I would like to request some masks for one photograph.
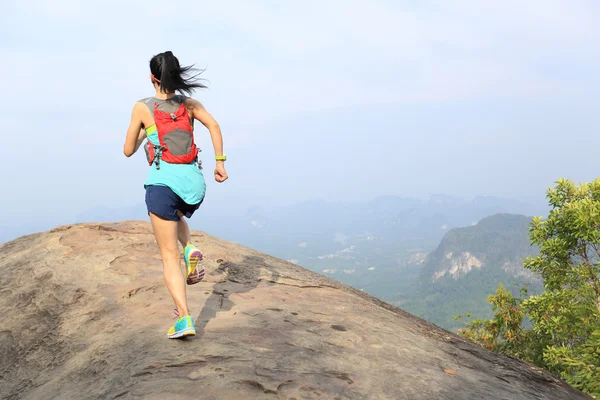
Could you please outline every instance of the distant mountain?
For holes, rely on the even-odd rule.
[[[380,196],[365,202],[332,202],[321,200],[307,201],[284,207],[271,207],[251,206],[244,212],[214,212],[202,207],[191,221],[191,226],[222,238],[254,248],[297,263],[319,272],[338,270],[334,277],[350,284],[360,285],[367,277],[355,279],[350,275],[366,272],[371,277],[376,273],[368,268],[376,267],[380,271],[387,268],[395,268],[420,258],[435,249],[446,232],[453,228],[473,225],[487,216],[498,213],[509,213],[533,215],[545,212],[529,204],[515,200],[490,197],[477,197],[471,200],[445,195],[436,195],[427,199],[393,196]],[[147,219],[145,205],[140,205],[118,209],[96,208],[77,216],[76,222],[106,222],[131,219]],[[379,295],[376,280],[369,279],[373,283],[367,288],[372,294]],[[338,253],[344,256],[345,266],[339,263]],[[339,272],[344,269],[356,271],[353,273]]]
[[[513,276],[521,276],[530,281],[535,281],[539,277],[530,271],[522,268],[522,258],[538,251],[530,246],[528,228],[532,218],[520,215],[502,214],[497,214],[490,217],[485,218],[474,226],[454,229],[446,234],[437,249],[428,256],[421,273],[421,284],[427,286],[445,277],[452,277],[455,281],[465,276],[474,269],[479,269],[484,266],[491,267],[498,267]]]
[[[538,248],[530,246],[528,229],[531,218],[520,215],[513,215],[504,213],[485,218],[475,225],[470,227],[453,229],[446,234],[437,249],[426,257],[421,270],[416,292],[409,298],[405,298],[403,306],[408,310],[416,313],[422,317],[447,328],[452,329],[463,325],[453,321],[453,317],[458,314],[470,313],[475,317],[489,317],[491,310],[486,301],[487,295],[494,292],[498,284],[502,283],[516,292],[518,288],[512,283],[527,283],[534,292],[543,288],[539,276],[523,268],[522,260],[528,256],[538,254]]]
[[[193,222],[194,226],[233,241],[266,251],[285,258],[302,260],[304,265],[310,267],[310,258],[342,250],[352,244],[359,245],[365,238],[370,237],[369,245],[376,245],[382,249],[398,247],[399,242],[413,241],[418,247],[424,242],[437,244],[449,229],[475,224],[484,217],[498,213],[510,213],[532,215],[544,212],[531,205],[514,200],[489,197],[478,197],[472,200],[442,195],[437,195],[425,200],[396,196],[381,196],[367,202],[351,203],[320,201],[308,201],[285,207],[251,207],[245,215],[231,216],[227,223],[213,223],[210,215],[204,215],[199,223]],[[306,243],[305,247],[298,247],[298,243]]]

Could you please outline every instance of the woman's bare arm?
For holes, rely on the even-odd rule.
[[[138,136],[136,145],[134,150],[134,154],[137,151],[147,137],[145,129],[142,127],[140,131]]]
[[[200,102],[194,99],[188,98],[186,101],[186,105],[191,112],[193,118],[199,121],[209,130],[215,153],[215,156],[223,156],[223,139],[219,124],[217,122],[212,116],[204,107]],[[216,167],[214,173],[216,182],[224,182],[228,177],[227,173],[224,166],[224,161],[216,161]]]
[[[136,152],[143,141],[142,133],[144,133],[141,116],[141,112],[144,106],[142,103],[136,103],[134,106],[132,111],[130,124],[127,131],[123,152],[125,156],[130,157]]]

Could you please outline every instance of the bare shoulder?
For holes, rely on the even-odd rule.
[[[137,101],[134,105],[133,108],[133,112],[140,115],[146,110],[147,110],[147,108],[146,104],[141,101]]]
[[[141,122],[142,125],[148,127],[154,124],[154,119],[146,103],[142,101],[139,101],[134,104],[132,112],[132,118]]]
[[[204,108],[202,104],[197,100],[190,97],[187,97],[185,101],[186,106],[188,110],[192,111],[195,110],[202,109]]]
[[[199,101],[191,98],[186,98],[186,106],[191,117],[201,122],[204,126],[209,127],[218,127],[218,124],[212,116],[204,107]]]

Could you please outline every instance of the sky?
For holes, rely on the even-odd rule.
[[[176,7],[157,0],[132,1],[26,0],[5,2],[0,13],[1,86],[0,119],[3,129],[4,182],[0,197],[0,227],[26,225],[36,221],[70,223],[78,213],[96,207],[120,208],[144,203],[143,181],[148,167],[142,151],[129,159],[121,153],[132,107],[138,99],[153,95],[147,64],[153,55],[171,49],[182,64],[200,67],[210,88],[194,94],[218,121],[223,133],[229,181],[218,185],[211,176],[213,152],[208,132],[200,125],[195,129],[208,186],[205,208],[218,214],[259,204],[285,204],[314,199],[362,201],[381,195],[425,197],[439,193],[468,197],[482,195],[542,200],[546,189],[559,177],[588,182],[598,176],[600,148],[598,101],[600,56],[600,4],[593,0],[457,0],[451,1],[323,0],[189,2]]]

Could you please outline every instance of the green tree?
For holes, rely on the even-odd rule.
[[[530,359],[528,352],[528,346],[531,333],[523,328],[523,324],[525,315],[521,305],[522,299],[514,297],[510,291],[505,288],[503,284],[499,284],[495,295],[491,293],[486,300],[492,305],[493,317],[488,320],[476,319],[467,324],[467,329],[460,329],[459,331],[462,336],[481,345],[494,352],[507,353],[522,359]],[[526,293],[526,285],[521,289],[521,293]],[[465,316],[470,318],[470,313]],[[458,316],[457,319],[463,318]]]
[[[546,194],[552,210],[546,219],[534,217],[530,225],[530,237],[532,244],[539,245],[540,255],[524,259],[524,267],[539,273],[543,279],[545,289],[541,294],[527,297],[525,290],[520,298],[515,297],[500,284],[495,294],[488,297],[488,302],[493,306],[494,316],[489,321],[475,320],[467,323],[465,328],[460,330],[461,335],[494,351],[510,354],[544,368],[560,376],[573,386],[596,397],[600,397],[600,179],[579,185],[561,178]],[[523,323],[527,320],[531,322],[531,329],[525,329]]]

